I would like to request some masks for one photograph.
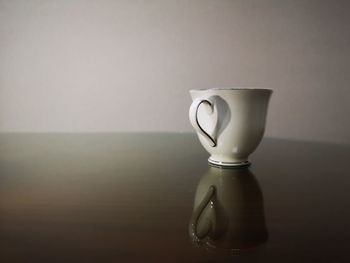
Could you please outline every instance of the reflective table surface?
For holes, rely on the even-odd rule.
[[[237,262],[350,262],[350,146],[264,138],[260,146],[251,157],[252,165],[244,169],[222,169],[209,166],[207,162],[208,155],[202,148],[194,134],[154,133],[109,133],[103,134],[0,134],[0,262]]]

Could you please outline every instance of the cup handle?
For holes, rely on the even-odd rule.
[[[190,234],[196,241],[200,241],[202,240],[209,235],[209,234],[213,229],[215,225],[215,219],[214,217],[212,221],[207,219],[205,227],[202,229],[200,233],[197,231],[198,221],[204,210],[210,202],[216,191],[215,186],[211,185],[208,190],[208,191],[199,205],[195,210],[192,217],[190,222],[189,229]]]
[[[205,137],[210,145],[210,146],[214,147],[217,145],[215,139],[210,136],[201,126],[199,123],[198,118],[198,112],[199,106],[203,103],[208,104],[213,110],[213,106],[212,104],[209,100],[201,99],[195,99],[191,105],[190,107],[189,114],[189,118],[192,125],[196,131]]]

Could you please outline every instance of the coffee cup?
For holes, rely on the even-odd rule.
[[[190,107],[189,114],[189,118],[192,125],[195,130],[202,145],[210,154],[208,161],[212,164],[222,166],[240,166],[249,165],[248,157],[257,147],[261,141],[264,134],[268,105],[273,90],[258,88],[214,88],[216,89],[190,90],[190,94],[193,101]]]

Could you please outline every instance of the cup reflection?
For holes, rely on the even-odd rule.
[[[241,249],[252,248],[262,243],[267,240],[268,234],[265,221],[262,192],[256,179],[252,172],[247,168],[242,168],[226,169],[210,166],[209,168],[199,181],[195,197],[193,213],[189,226],[189,233],[193,241],[198,244],[208,246],[212,248]]]

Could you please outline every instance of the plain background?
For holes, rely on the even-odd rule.
[[[24,0],[0,0],[0,132],[43,132],[192,131],[188,118],[188,109],[191,102],[188,90],[198,88],[207,88],[225,86],[260,86],[273,89],[274,93],[270,104],[266,135],[272,137],[350,143],[350,1],[344,0],[156,0],[95,1],[71,0],[44,1]]]

